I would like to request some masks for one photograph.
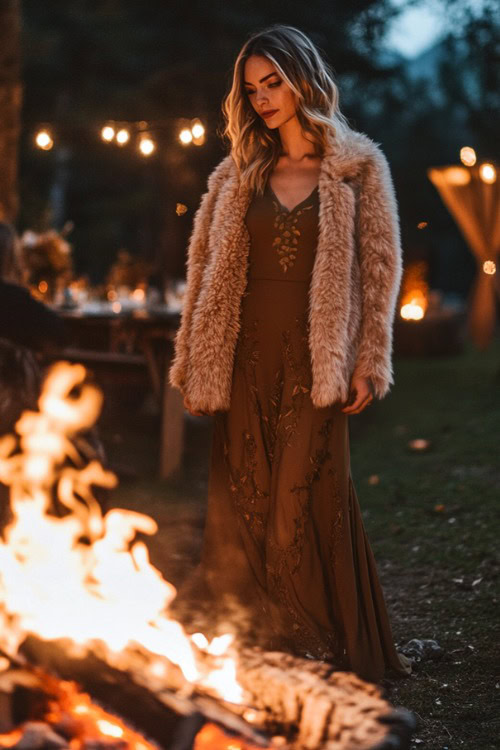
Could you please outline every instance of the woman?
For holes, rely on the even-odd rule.
[[[351,130],[338,108],[338,91],[327,66],[310,40],[296,28],[278,25],[252,35],[236,59],[232,87],[224,103],[225,129],[233,150],[213,172],[195,218],[188,254],[186,298],[169,382],[182,391],[186,408],[193,414],[215,414],[207,515],[201,569],[215,602],[229,595],[248,608],[254,622],[269,629],[268,646],[326,660],[376,682],[387,671],[403,677],[411,672],[411,661],[396,652],[383,596],[350,474],[348,415],[360,413],[376,397],[383,398],[393,382],[391,357],[393,317],[402,269],[397,205],[388,164],[378,145],[363,134]]]

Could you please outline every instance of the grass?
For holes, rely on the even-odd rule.
[[[376,558],[390,614],[395,641],[400,647],[411,638],[436,639],[443,650],[441,659],[424,661],[409,679],[383,683],[390,701],[414,711],[418,724],[412,746],[435,750],[493,750],[500,747],[499,602],[498,577],[500,558],[498,550],[500,478],[499,445],[500,405],[500,339],[485,352],[478,352],[469,344],[462,355],[443,358],[395,359],[395,385],[387,397],[350,419],[352,472],[366,528]],[[175,584],[179,583],[197,559],[202,532],[210,440],[210,419],[189,420],[186,457],[182,474],[172,481],[154,480],[157,438],[155,417],[133,414],[125,421],[104,420],[101,433],[112,462],[137,468],[138,476],[124,479],[112,502],[153,514],[161,529],[151,545],[153,560]],[[414,452],[407,445],[415,437],[431,441],[428,452]]]

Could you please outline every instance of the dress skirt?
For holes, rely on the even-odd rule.
[[[207,509],[201,566],[213,601],[232,600],[265,638],[266,647],[328,661],[376,683],[387,673],[404,677],[411,672],[411,662],[396,651],[375,560],[368,541],[350,471],[348,416],[342,412],[340,402],[320,409],[314,406],[310,397],[312,378],[308,336],[309,289],[317,240],[319,199],[318,188],[291,211],[282,206],[268,183],[263,195],[253,197],[246,219],[251,241],[248,281],[242,303],[240,331],[235,354],[230,411],[215,413]]]

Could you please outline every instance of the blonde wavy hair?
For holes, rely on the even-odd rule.
[[[253,34],[244,44],[235,61],[231,89],[223,101],[222,108],[225,124],[222,135],[228,138],[231,144],[231,153],[240,172],[241,181],[260,194],[265,186],[268,174],[272,171],[282,152],[282,146],[278,128],[270,130],[251,105],[244,84],[244,70],[247,59],[254,54],[268,59],[296,96],[296,113],[304,135],[311,135],[317,155],[322,156],[328,139],[351,130],[349,123],[339,108],[339,91],[332,71],[316,47],[306,35],[295,27],[279,24],[275,24]]]

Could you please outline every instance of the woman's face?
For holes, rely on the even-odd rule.
[[[289,86],[281,77],[272,63],[266,57],[251,55],[245,63],[244,72],[244,86],[251,104],[255,110],[259,114],[270,129],[278,128],[286,122],[295,116],[296,108],[295,95]]]

